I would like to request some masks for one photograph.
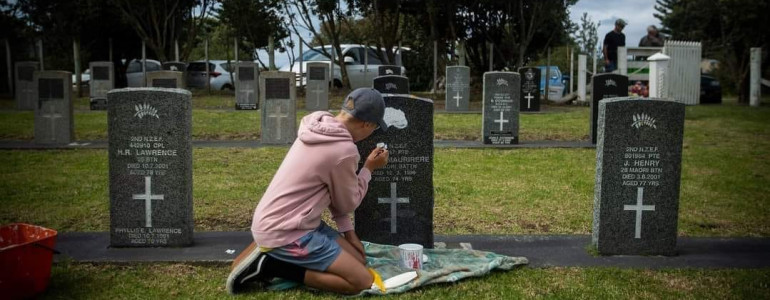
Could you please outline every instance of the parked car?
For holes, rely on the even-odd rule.
[[[90,79],[90,69],[86,69],[85,71],[81,73],[81,86],[85,88],[89,87]],[[76,87],[77,83],[77,81],[76,74],[72,74],[72,81],[73,87]]]
[[[353,89],[361,87],[371,87],[373,79],[378,76],[378,70],[381,65],[390,65],[381,61],[376,53],[376,49],[368,48],[364,45],[354,44],[343,44],[341,46],[344,59],[350,84]],[[302,69],[301,80],[297,81],[298,86],[304,85],[304,80],[307,70],[307,62],[329,62],[329,58],[324,55],[321,46],[307,50],[302,55]],[[333,74],[333,84],[338,87],[342,86],[342,78],[339,65],[335,64]],[[296,62],[282,67],[278,70],[283,71],[300,73],[300,62]],[[401,55],[401,50],[397,50],[395,57],[395,63],[389,64],[400,66],[402,75],[406,77],[406,69],[402,66]],[[331,46],[323,46],[328,53],[331,53]],[[365,50],[366,52],[366,59],[368,63],[365,68]],[[401,48],[407,50],[406,48]]]
[[[550,78],[548,82],[549,84],[549,89],[548,98],[553,100],[560,99],[564,96],[565,90],[565,85],[562,74],[558,66],[550,66],[549,71]],[[545,95],[544,94],[546,75],[546,66],[536,66],[540,69],[541,75],[540,91],[541,95]]]
[[[130,61],[126,68],[126,78],[128,87],[141,87],[145,86],[145,80],[144,75],[142,69],[142,61],[138,59],[133,59],[135,60]],[[161,65],[160,61],[147,59],[146,62],[146,71],[148,72],[157,71],[161,70]]]
[[[206,88],[206,79],[209,78],[211,87],[214,90],[226,90],[224,89],[234,90],[234,86],[232,81],[231,72],[234,68],[234,62],[229,62],[226,60],[209,60],[209,77],[206,73],[206,62],[203,60],[199,61],[191,62],[187,64],[187,74],[186,83],[188,88]]]
[[[714,77],[710,75],[702,74],[701,73],[700,103],[715,103],[717,104],[722,103],[722,91],[720,82]]]

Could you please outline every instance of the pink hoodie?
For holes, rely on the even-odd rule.
[[[322,211],[328,207],[340,233],[353,230],[350,214],[358,207],[367,191],[371,175],[367,168],[362,168],[358,175],[356,172],[360,158],[357,148],[346,126],[338,121],[328,112],[316,112],[302,118],[297,137],[256,208],[251,229],[255,241],[260,247],[275,248],[286,245],[300,238],[320,225]]]

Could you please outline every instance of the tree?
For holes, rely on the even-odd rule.
[[[277,48],[283,51],[287,45],[294,44],[290,41],[284,41],[289,35],[288,29],[283,17],[281,1],[277,0],[222,0],[220,8],[215,10],[222,23],[226,25],[229,29],[228,33],[231,38],[237,38],[239,49],[253,53],[255,49],[266,48],[268,45],[268,37],[272,36],[274,40],[278,42]],[[260,64],[264,67],[267,65],[256,57]]]
[[[670,14],[674,8],[674,6],[681,0],[656,0],[656,4],[654,5],[654,9],[658,12],[653,14],[653,16],[661,21],[666,18],[666,15]],[[671,30],[666,24],[662,24],[663,26],[659,30],[660,33],[670,36]]]
[[[326,47],[321,47],[320,52],[332,61],[337,60],[336,64],[340,66],[342,81],[342,85],[347,88],[350,88],[347,71],[341,51],[341,41],[342,19],[350,15],[351,9],[344,10],[339,4],[338,0],[288,0],[284,2],[284,11],[289,21],[289,26],[294,33],[300,36],[302,32],[300,29],[306,30],[313,35],[313,39],[318,41],[323,45],[333,47],[336,54],[334,58]],[[303,39],[300,41],[310,49],[312,45]],[[315,20],[319,20],[319,24],[315,24]]]
[[[387,64],[395,64],[395,57],[403,40],[405,19],[407,14],[413,15],[418,12],[424,9],[424,2],[420,1],[396,0],[389,1],[367,0],[357,0],[352,2],[356,10],[367,22],[361,22],[367,26],[354,26],[346,22],[349,28],[353,31],[358,28],[361,29],[358,35],[359,39],[358,43],[365,44],[368,46],[374,45],[375,53],[381,56],[380,59]],[[355,20],[355,18],[346,18],[345,21]]]
[[[592,61],[598,50],[598,37],[597,29],[602,22],[594,23],[587,13],[583,13],[581,17],[579,30],[577,30],[573,38],[577,44],[580,52],[589,55],[589,65]]]
[[[549,37],[546,45],[550,46],[550,42],[556,38],[560,38],[572,25],[569,20],[568,7],[575,4],[578,0],[569,0],[565,1],[557,0],[552,0],[530,1],[519,0],[518,4],[519,18],[519,32],[518,37],[519,41],[518,62],[518,66],[523,66],[525,54],[529,46],[538,32],[543,37],[542,29],[550,29],[550,34],[545,34]]]
[[[738,0],[672,0],[670,1],[658,1],[658,11],[662,13],[657,15],[664,27],[670,29],[671,38],[677,40],[684,40],[701,41],[704,49],[704,54],[719,60],[720,64],[718,70],[723,86],[730,85],[737,91],[739,103],[749,103],[749,52],[751,47],[761,47],[767,50],[770,45],[770,19],[765,16],[766,12],[770,10],[770,2],[766,1]],[[763,69],[767,69],[768,64],[767,60],[763,60]]]
[[[181,60],[186,60],[198,40],[198,30],[210,12],[211,6],[214,0],[165,0],[161,1],[151,0],[110,0],[119,9],[127,23],[131,25],[140,39],[146,42],[146,46],[162,61],[168,61],[173,54],[175,41],[179,41],[182,46]]]

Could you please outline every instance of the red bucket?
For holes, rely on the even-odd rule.
[[[57,231],[39,226],[21,223],[14,223],[0,227],[0,297],[10,299],[28,298],[44,291],[48,284],[50,276],[55,242]]]

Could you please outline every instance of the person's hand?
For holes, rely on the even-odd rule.
[[[383,148],[377,147],[371,152],[364,163],[364,167],[368,168],[371,171],[384,167],[388,163],[389,151]]]
[[[605,59],[605,64],[610,64],[610,60],[609,59]]]
[[[356,249],[364,260],[365,262],[365,257],[366,257],[364,248],[362,243],[358,237],[357,236],[354,230],[351,230],[344,233],[344,235],[345,239]]]

